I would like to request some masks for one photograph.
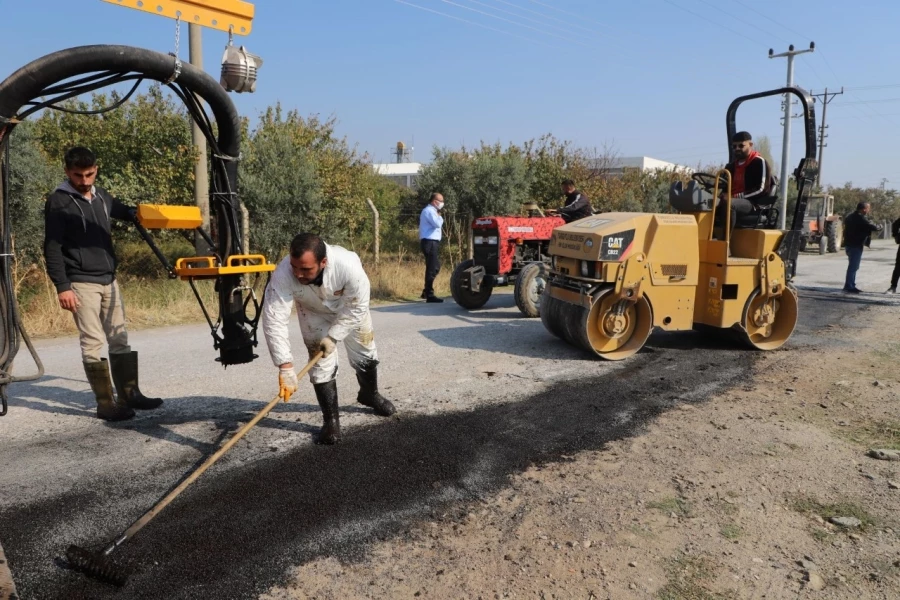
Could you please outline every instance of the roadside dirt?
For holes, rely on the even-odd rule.
[[[712,599],[717,598],[824,598],[889,599],[900,595],[900,462],[867,457],[869,449],[900,450],[900,385],[897,362],[900,351],[896,307],[872,307],[850,326],[831,326],[815,333],[822,345],[761,355],[752,380],[703,404],[684,404],[652,421],[644,434],[513,476],[504,491],[453,512],[437,514],[402,537],[381,542],[361,562],[341,563],[331,557],[297,567],[289,587],[269,591],[266,600],[372,598],[596,598]],[[849,528],[830,521],[848,517]]]

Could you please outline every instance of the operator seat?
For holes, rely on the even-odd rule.
[[[669,195],[669,204],[676,210],[683,213],[711,212],[713,195],[707,191],[695,180],[690,180],[686,185],[680,181],[676,181],[670,186]]]

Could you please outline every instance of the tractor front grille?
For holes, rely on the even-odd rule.
[[[484,267],[487,274],[495,275],[499,274],[500,258],[497,230],[476,230],[474,233],[473,255],[474,265]]]

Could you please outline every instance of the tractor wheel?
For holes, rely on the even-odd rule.
[[[635,303],[625,302],[620,314],[616,314],[617,300],[611,287],[604,288],[595,294],[593,305],[590,309],[553,298],[549,294],[549,285],[545,290],[540,307],[542,322],[551,333],[572,344],[583,348],[606,360],[620,360],[630,357],[643,347],[653,328],[652,309],[646,297],[642,297]]]
[[[529,264],[522,268],[515,281],[514,292],[515,302],[521,312],[527,317],[535,318],[540,316],[540,307],[541,297],[547,282],[548,272],[547,266],[539,261]]]
[[[482,285],[480,291],[476,293],[462,286],[462,278],[465,270],[473,266],[474,261],[470,259],[460,263],[455,269],[451,277],[450,285],[452,297],[459,306],[471,310],[481,308],[489,299],[492,293],[492,288],[487,285]]]
[[[744,341],[752,347],[761,350],[773,350],[781,347],[789,339],[795,328],[798,320],[798,299],[797,292],[792,286],[788,285],[780,296],[768,300],[760,294],[759,288],[749,298],[745,307],[741,322]]]
[[[826,221],[825,226],[825,234],[827,237],[827,251],[830,253],[834,253],[839,251],[840,247],[839,223],[836,221]]]

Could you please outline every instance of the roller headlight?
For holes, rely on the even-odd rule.
[[[587,261],[581,261],[581,265],[580,269],[582,278],[583,277],[587,277],[586,278],[590,276],[590,263]]]

